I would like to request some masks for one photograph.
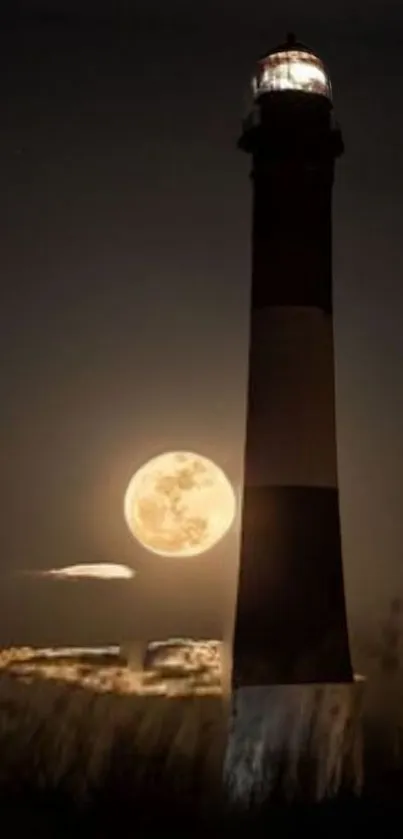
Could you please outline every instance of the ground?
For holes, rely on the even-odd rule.
[[[76,819],[89,835],[108,835],[124,821],[135,836],[146,835],[163,835],[173,827],[176,835],[195,836],[244,829],[258,836],[270,827],[279,837],[300,835],[302,828],[321,836],[332,836],[347,828],[362,830],[374,825],[383,829],[390,819],[403,817],[398,811],[403,774],[384,775],[384,789],[390,797],[367,789],[357,801],[342,795],[334,802],[310,806],[284,804],[280,797],[254,814],[245,814],[248,823],[227,811],[221,795],[222,761],[227,729],[226,705],[222,696],[220,643],[177,641],[150,645],[144,657],[145,671],[134,667],[139,655],[117,647],[100,649],[35,650],[28,648],[3,650],[0,655],[0,809],[3,820],[12,818],[15,833],[38,828],[42,837],[71,835]]]
[[[132,669],[120,648],[89,650],[36,650],[25,648],[3,650],[0,660],[0,791],[5,795],[36,797],[55,796],[79,807],[130,802],[143,810],[159,801],[168,810],[187,800],[200,809],[215,798],[221,770],[225,715],[220,686],[219,645],[213,642],[198,644],[176,642],[148,646],[145,672]]]

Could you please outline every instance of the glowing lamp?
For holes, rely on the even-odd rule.
[[[257,71],[253,81],[254,96],[257,100],[261,95],[281,91],[293,91],[321,95],[331,100],[332,96],[330,80],[323,63],[309,48],[296,41],[294,35],[289,35],[286,42],[273,50],[259,61]]]

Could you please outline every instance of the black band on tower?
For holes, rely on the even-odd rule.
[[[331,257],[331,186],[328,182],[328,168],[322,164],[304,169],[292,167],[285,161],[278,161],[268,172],[257,167],[254,174],[252,308],[258,308],[268,306],[315,306],[329,313],[332,309]]]
[[[244,491],[242,550],[236,630],[234,681],[235,685],[277,684],[319,682],[342,682],[351,679],[342,572],[338,498],[337,489],[314,487],[246,487]]]

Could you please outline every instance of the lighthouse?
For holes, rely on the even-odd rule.
[[[252,231],[252,269],[248,384],[240,563],[234,628],[232,681],[234,689],[257,686],[352,683],[345,603],[338,484],[332,289],[332,192],[336,159],[343,153],[343,139],[333,115],[331,83],[324,64],[314,52],[290,35],[285,43],[269,51],[258,63],[253,83],[253,111],[244,123],[238,147],[250,155],[253,196]]]

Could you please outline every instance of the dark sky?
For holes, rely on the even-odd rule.
[[[7,4],[0,33],[1,273],[0,482],[2,509],[0,532],[0,643],[101,642],[144,634],[221,633],[223,605],[237,565],[236,533],[204,557],[177,565],[142,552],[128,535],[122,516],[122,494],[132,473],[145,459],[166,448],[192,448],[217,460],[238,487],[241,481],[249,282],[250,191],[247,160],[234,146],[249,97],[249,82],[255,59],[292,29],[324,58],[331,71],[336,113],[344,132],[347,154],[338,165],[335,190],[334,255],[341,500],[348,604],[352,628],[378,619],[392,595],[403,591],[403,260],[402,251],[403,137],[402,84],[403,12],[399,2],[352,0],[340,2],[237,0],[106,2],[26,2]],[[12,576],[11,571],[93,561],[125,562],[139,569],[134,584],[52,584]]]

